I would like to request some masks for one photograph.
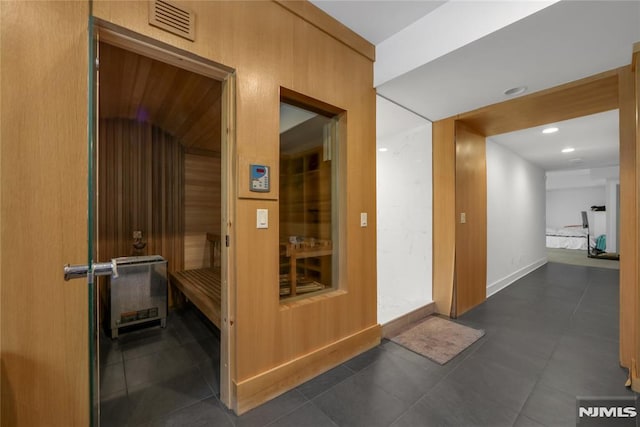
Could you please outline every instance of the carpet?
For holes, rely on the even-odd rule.
[[[445,364],[480,338],[485,334],[484,330],[477,330],[440,317],[431,316],[407,330],[391,338],[392,341],[412,351],[422,355],[442,365]]]
[[[587,256],[586,250],[577,250],[563,249],[547,248],[547,256],[549,262],[568,264],[602,268],[619,269],[619,260],[589,258]]]

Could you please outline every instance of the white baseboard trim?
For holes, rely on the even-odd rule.
[[[524,267],[505,277],[487,286],[487,298],[510,285],[511,284],[521,278],[533,271],[546,264],[548,260],[546,256],[529,265]]]
[[[411,324],[423,319],[435,312],[435,302],[429,302],[429,303],[412,311],[387,322],[382,325],[382,336],[385,338],[393,337],[405,329]]]

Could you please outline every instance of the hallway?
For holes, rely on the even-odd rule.
[[[104,408],[115,413],[103,414],[103,421],[117,414],[118,422],[102,425],[161,426],[376,426],[575,426],[576,396],[631,396],[631,392],[624,387],[627,372],[618,365],[618,270],[549,263],[490,298],[484,303],[459,318],[460,323],[487,330],[485,336],[446,365],[441,366],[384,339],[382,344],[256,409],[238,417],[223,408],[218,399],[213,370],[204,376],[211,387],[200,395],[185,399],[182,406],[160,404],[163,384],[173,384],[167,377],[154,384],[156,400],[150,400],[145,408],[136,407],[141,398],[125,398],[128,417],[118,408]],[[202,317],[181,313],[176,337],[169,326],[167,335],[178,342],[201,342],[186,335],[185,322],[197,322],[193,327],[206,341],[216,336],[196,324],[204,321]]]

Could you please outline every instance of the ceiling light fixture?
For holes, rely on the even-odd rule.
[[[387,152],[388,150],[387,148],[381,147],[383,148],[379,148],[379,152]]]
[[[566,147],[568,148],[561,149],[562,153],[570,153],[575,151],[575,148],[571,147]]]
[[[544,129],[543,129],[542,133],[545,134],[549,134],[553,133],[558,132],[559,128],[555,127],[549,127]]]
[[[523,93],[527,90],[527,86],[518,86],[520,87],[516,87],[508,89],[503,92],[505,96],[512,96],[519,95]]]

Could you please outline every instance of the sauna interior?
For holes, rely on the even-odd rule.
[[[138,257],[143,260],[156,255],[166,260],[167,296],[168,315],[165,322],[171,322],[171,311],[189,299],[215,326],[220,327],[220,252],[221,208],[221,82],[105,43],[99,43],[99,110],[97,165],[97,259],[119,259],[123,257]],[[154,326],[148,319],[157,313],[138,309],[147,307],[128,306],[117,312],[108,309],[113,305],[113,284],[106,278],[100,282],[100,318],[102,330],[115,339],[118,335],[111,327],[117,323],[126,334],[128,328]]]
[[[285,99],[280,102],[280,196],[279,204],[280,218],[279,226],[280,250],[280,283],[279,290],[281,300],[289,300],[332,289],[335,282],[333,264],[334,243],[338,239],[333,234],[332,220],[337,208],[335,199],[336,161],[336,119],[327,113],[319,114],[300,106],[292,105]]]

